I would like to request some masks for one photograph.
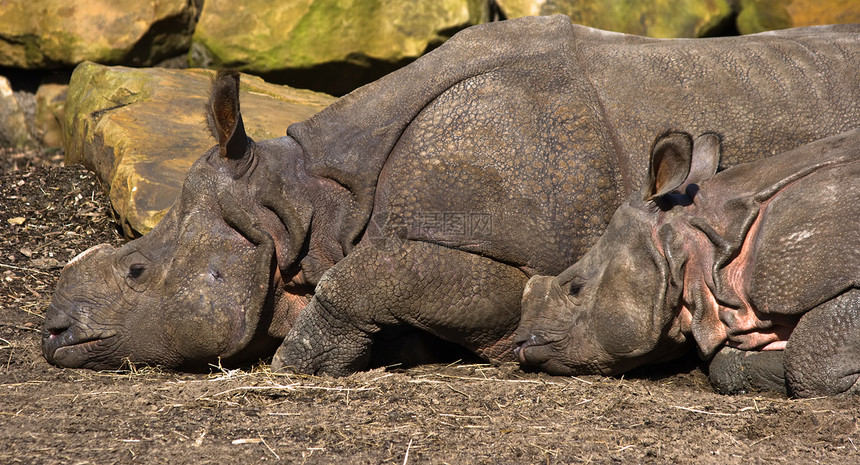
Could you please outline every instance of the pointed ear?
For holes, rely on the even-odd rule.
[[[682,192],[688,184],[698,184],[714,176],[718,169],[721,152],[721,141],[719,136],[714,133],[704,133],[696,138],[693,142],[692,161],[690,171],[685,181],[681,187]]]
[[[207,107],[207,121],[210,130],[218,142],[221,156],[236,160],[245,156],[248,143],[239,107],[239,73],[233,70],[219,70],[212,82],[209,101]]]
[[[643,190],[643,200],[648,201],[664,195],[677,189],[684,183],[690,171],[693,152],[693,144],[689,134],[677,132],[669,132],[658,137],[652,147],[648,174],[645,186]]]

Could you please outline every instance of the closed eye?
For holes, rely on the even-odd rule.
[[[576,277],[569,282],[568,295],[573,296],[577,296],[586,284],[584,279],[580,277]]]
[[[143,264],[133,264],[129,266],[128,277],[132,279],[136,279],[140,277],[144,272],[146,270],[146,266]]]

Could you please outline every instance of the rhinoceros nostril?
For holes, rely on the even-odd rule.
[[[68,313],[69,308],[76,310],[76,307],[60,295],[55,294],[55,298],[47,308],[45,320],[42,332],[43,338],[52,340],[65,333],[67,334],[74,323]]]
[[[47,323],[43,328],[42,337],[47,340],[54,340],[58,338],[62,335],[68,333],[70,329],[70,325],[65,324],[61,323]]]
[[[530,332],[524,332],[517,336],[514,342],[517,346],[527,347],[531,345],[535,345],[539,339],[536,335]]]
[[[50,338],[54,338],[67,331],[69,329],[67,328],[53,328],[48,330],[48,334]]]

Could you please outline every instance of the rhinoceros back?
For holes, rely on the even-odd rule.
[[[374,209],[375,220],[399,222],[401,238],[438,243],[490,257],[531,271],[560,272],[577,258],[598,237],[611,217],[610,207],[620,202],[620,181],[615,152],[593,92],[583,74],[572,67],[570,45],[576,38],[572,24],[553,18],[553,32],[544,29],[542,40],[528,54],[515,50],[497,57],[498,61],[475,75],[463,77],[423,107],[400,137],[380,174]]]
[[[489,255],[509,263],[545,271],[560,271],[576,258],[585,245],[578,238],[587,236],[589,245],[610,219],[604,205],[617,205],[615,162],[604,159],[615,155],[584,77],[570,66],[569,43],[575,39],[574,27],[564,15],[516,20],[465,29],[437,49],[408,66],[351,93],[307,121],[290,126],[288,133],[304,148],[309,173],[334,179],[353,193],[352,219],[354,242],[371,230],[381,229],[387,235],[403,221],[409,222],[409,234],[398,233],[402,238],[428,240]],[[532,239],[530,250],[522,251],[523,239],[511,240],[507,234],[487,242],[486,233],[512,232],[516,227],[526,231],[518,237]],[[571,210],[567,199],[559,210],[555,205],[556,199],[580,195],[583,207]],[[555,233],[563,228],[588,230],[588,234]],[[584,177],[592,187],[580,189]],[[592,212],[582,220],[581,209]],[[436,231],[452,232],[441,238]]]
[[[576,54],[604,109],[606,120],[616,135],[619,153],[629,157],[629,168],[625,169],[635,189],[641,184],[648,148],[656,132],[672,129],[690,133],[717,132],[722,136],[722,155],[721,168],[793,149],[803,144],[852,129],[860,124],[860,24],[807,27],[737,37],[669,40],[632,40],[623,35],[611,35],[593,30],[577,42]]]
[[[357,243],[372,234],[433,242],[479,254],[535,272],[556,274],[571,264],[596,241],[619,204],[639,186],[653,135],[670,128],[695,133],[715,130],[723,136],[725,166],[762,157],[856,126],[860,120],[860,38],[854,28],[793,30],[782,33],[702,40],[660,40],[606,32],[571,24],[568,18],[527,18],[467,29],[418,61],[348,95],[308,121],[291,126],[288,133],[303,146],[309,173],[334,179],[352,193],[346,242]]]

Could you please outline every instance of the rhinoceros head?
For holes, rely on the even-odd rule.
[[[535,366],[554,374],[618,374],[642,364],[644,356],[660,358],[661,354],[655,354],[654,345],[670,329],[667,324],[671,319],[672,301],[677,299],[677,289],[672,289],[669,263],[664,251],[659,250],[660,218],[671,204],[690,202],[690,197],[676,193],[687,186],[714,175],[719,159],[719,138],[712,134],[701,135],[694,143],[688,134],[668,133],[657,138],[652,148],[650,165],[646,183],[641,192],[618,208],[600,239],[580,260],[557,276],[533,276],[527,284],[522,301],[522,316],[516,335],[516,353],[521,363]]]
[[[219,358],[252,358],[272,349],[276,341],[267,334],[275,318],[284,321],[291,310],[288,303],[275,304],[274,300],[283,300],[283,288],[275,286],[285,271],[293,268],[305,238],[308,212],[301,213],[293,206],[271,206],[272,190],[280,187],[261,188],[292,152],[301,150],[293,140],[284,138],[256,143],[246,136],[238,107],[238,73],[222,72],[214,79],[207,113],[209,125],[218,143],[194,164],[187,175],[179,198],[165,217],[151,232],[116,249],[104,244],[85,251],[64,267],[45,319],[42,350],[47,360],[60,366],[105,369],[118,368],[126,361],[176,367],[201,365]],[[284,314],[274,317],[274,307]]]

